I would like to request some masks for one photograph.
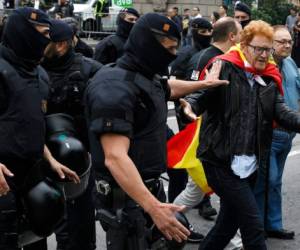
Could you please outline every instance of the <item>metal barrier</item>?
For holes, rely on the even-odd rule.
[[[14,9],[8,8],[3,8],[5,9],[0,9],[0,16],[1,18],[5,16],[9,16],[12,12]]]
[[[75,16],[79,23],[79,29],[81,33],[90,36],[100,35],[101,36],[112,34],[116,33],[117,27],[116,21],[117,19],[117,14],[110,14],[104,13],[100,15],[102,16],[97,16],[96,17],[94,13],[76,13]]]
[[[116,32],[117,28],[117,23],[116,25],[117,17],[117,13],[113,14],[107,13],[102,13],[101,15],[97,16],[92,12],[84,12],[80,13],[74,13],[73,17],[77,20],[79,25],[78,26],[80,34],[85,36],[88,37],[99,37],[108,35],[113,34]],[[0,10],[0,19],[1,21],[3,16],[9,16],[14,9],[4,9]],[[55,14],[53,12],[49,11],[48,12],[48,13],[51,18],[55,18]]]

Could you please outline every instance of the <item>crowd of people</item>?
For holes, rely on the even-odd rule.
[[[187,242],[199,244],[199,250],[267,250],[265,238],[294,239],[295,233],[285,228],[282,219],[282,177],[286,160],[296,133],[300,132],[300,115],[299,110],[300,88],[298,64],[298,17],[296,9],[292,8],[285,25],[272,26],[261,20],[252,20],[251,8],[242,2],[235,4],[233,18],[227,15],[227,6],[223,5],[207,19],[202,16],[199,8],[185,9],[181,18],[176,7],[169,9],[166,14],[150,13],[142,15],[134,8],[123,8],[117,16],[117,32],[99,41],[94,50],[78,36],[78,22],[72,16],[72,6],[55,6],[55,20],[41,10],[25,7],[15,9],[2,25],[0,51],[0,250],[47,250],[47,236],[55,232],[58,250],[96,250],[96,235],[95,224],[98,219],[106,235],[107,250],[183,249]],[[187,125],[201,117],[202,121],[196,157],[201,161],[208,184],[221,201],[218,211],[212,205],[209,197],[184,170],[169,169],[167,165],[167,140],[175,135],[167,125],[167,101],[174,101],[179,130],[184,132]],[[217,215],[215,224],[206,236],[193,229],[194,221],[188,221],[184,213],[193,208],[198,208],[199,215],[207,219]],[[169,178],[168,194],[166,196],[160,176],[167,171]],[[61,0],[60,5],[68,1]]]

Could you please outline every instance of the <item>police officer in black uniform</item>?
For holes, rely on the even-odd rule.
[[[192,72],[194,64],[191,60],[194,54],[210,46],[212,35],[212,29],[213,29],[212,25],[209,21],[204,18],[197,18],[191,21],[191,26],[192,38],[193,42],[192,46],[189,45],[182,48],[178,53],[178,55],[175,61],[171,63],[171,75],[176,76],[176,78],[181,79],[189,80]]]
[[[73,32],[73,45],[75,52],[80,53],[84,56],[86,57],[93,58],[94,53],[93,48],[86,43],[79,37],[78,32],[78,22],[75,18],[71,17],[67,17],[62,19],[61,20],[65,22],[72,28]]]
[[[19,217],[23,209],[20,199],[25,193],[25,181],[28,177],[29,173],[44,155],[44,140],[45,136],[44,125],[44,112],[46,112],[46,100],[48,92],[47,84],[48,80],[46,72],[38,65],[43,56],[44,51],[49,42],[49,31],[51,23],[48,17],[44,12],[30,8],[21,8],[14,11],[9,18],[5,26],[2,43],[0,47],[0,164],[0,249],[11,250],[18,250]],[[60,166],[51,165],[54,170],[63,170]]]
[[[118,58],[122,57],[124,50],[124,45],[128,38],[130,32],[135,23],[139,17],[138,11],[132,8],[127,8],[121,10],[118,15],[117,19],[117,23],[118,27],[116,33],[116,34],[107,37],[100,41],[96,46],[95,52],[94,59],[102,63],[102,64],[106,64],[116,62]]]
[[[73,32],[70,26],[66,23],[60,20],[53,20],[50,34],[51,42],[46,49],[45,58],[42,64],[49,76],[50,80],[49,88],[48,109],[47,114],[64,113],[73,116],[78,139],[88,148],[88,144],[86,124],[84,116],[84,109],[82,97],[88,81],[101,67],[101,64],[78,53],[75,53],[72,44]],[[91,250],[96,248],[95,241],[95,224],[94,209],[91,197],[91,188],[94,183],[91,176],[90,185],[85,193],[79,197],[67,203],[67,218],[57,233],[58,249],[79,250]]]
[[[87,88],[86,97],[92,159],[96,174],[96,189],[97,211],[103,226],[107,233],[107,250],[131,249],[129,250],[148,249],[144,227],[145,212],[149,215],[158,228],[169,240],[173,239],[179,242],[186,240],[189,231],[176,219],[174,214],[182,209],[176,205],[163,203],[155,197],[159,181],[160,174],[165,171],[166,161],[166,135],[167,101],[170,97],[175,98],[189,93],[204,86],[204,82],[193,82],[189,85],[178,80],[172,81],[162,80],[160,76],[166,74],[169,63],[174,60],[180,37],[177,25],[166,17],[155,13],[148,13],[139,19],[132,30],[125,46],[125,53],[117,62],[116,67],[105,66],[96,74]],[[218,80],[218,71],[221,65],[216,65],[216,69],[207,78],[208,82],[212,82],[224,84],[226,82]],[[154,196],[150,191],[156,192]]]

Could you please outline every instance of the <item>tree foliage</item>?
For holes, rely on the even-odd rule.
[[[260,19],[265,21],[273,25],[281,24],[285,24],[286,17],[289,15],[289,11],[290,9],[293,5],[289,3],[287,3],[287,0],[258,0],[258,3],[257,8],[252,8],[252,19]],[[243,0],[242,2],[246,3],[248,6],[252,6],[253,2],[257,2],[253,0]]]

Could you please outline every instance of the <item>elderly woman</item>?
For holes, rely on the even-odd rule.
[[[288,109],[284,102],[282,94],[281,76],[275,64],[270,61],[270,56],[273,51],[272,47],[273,39],[273,28],[268,24],[262,21],[253,21],[242,30],[240,46],[232,48],[230,52],[219,57],[223,62],[220,78],[230,80],[230,84],[207,90],[203,93],[187,97],[183,103],[183,111],[191,117],[195,117],[192,111],[198,115],[206,111],[201,130],[200,144],[197,154],[198,158],[202,161],[206,176],[209,184],[220,198],[220,211],[215,225],[206,237],[199,249],[204,250],[220,250],[224,248],[235,234],[238,228],[240,228],[244,248],[248,250],[266,250],[263,222],[253,192],[253,188],[256,178],[257,169],[261,167],[261,171],[267,171],[274,120],[281,126],[291,131],[300,132],[300,114]]]

